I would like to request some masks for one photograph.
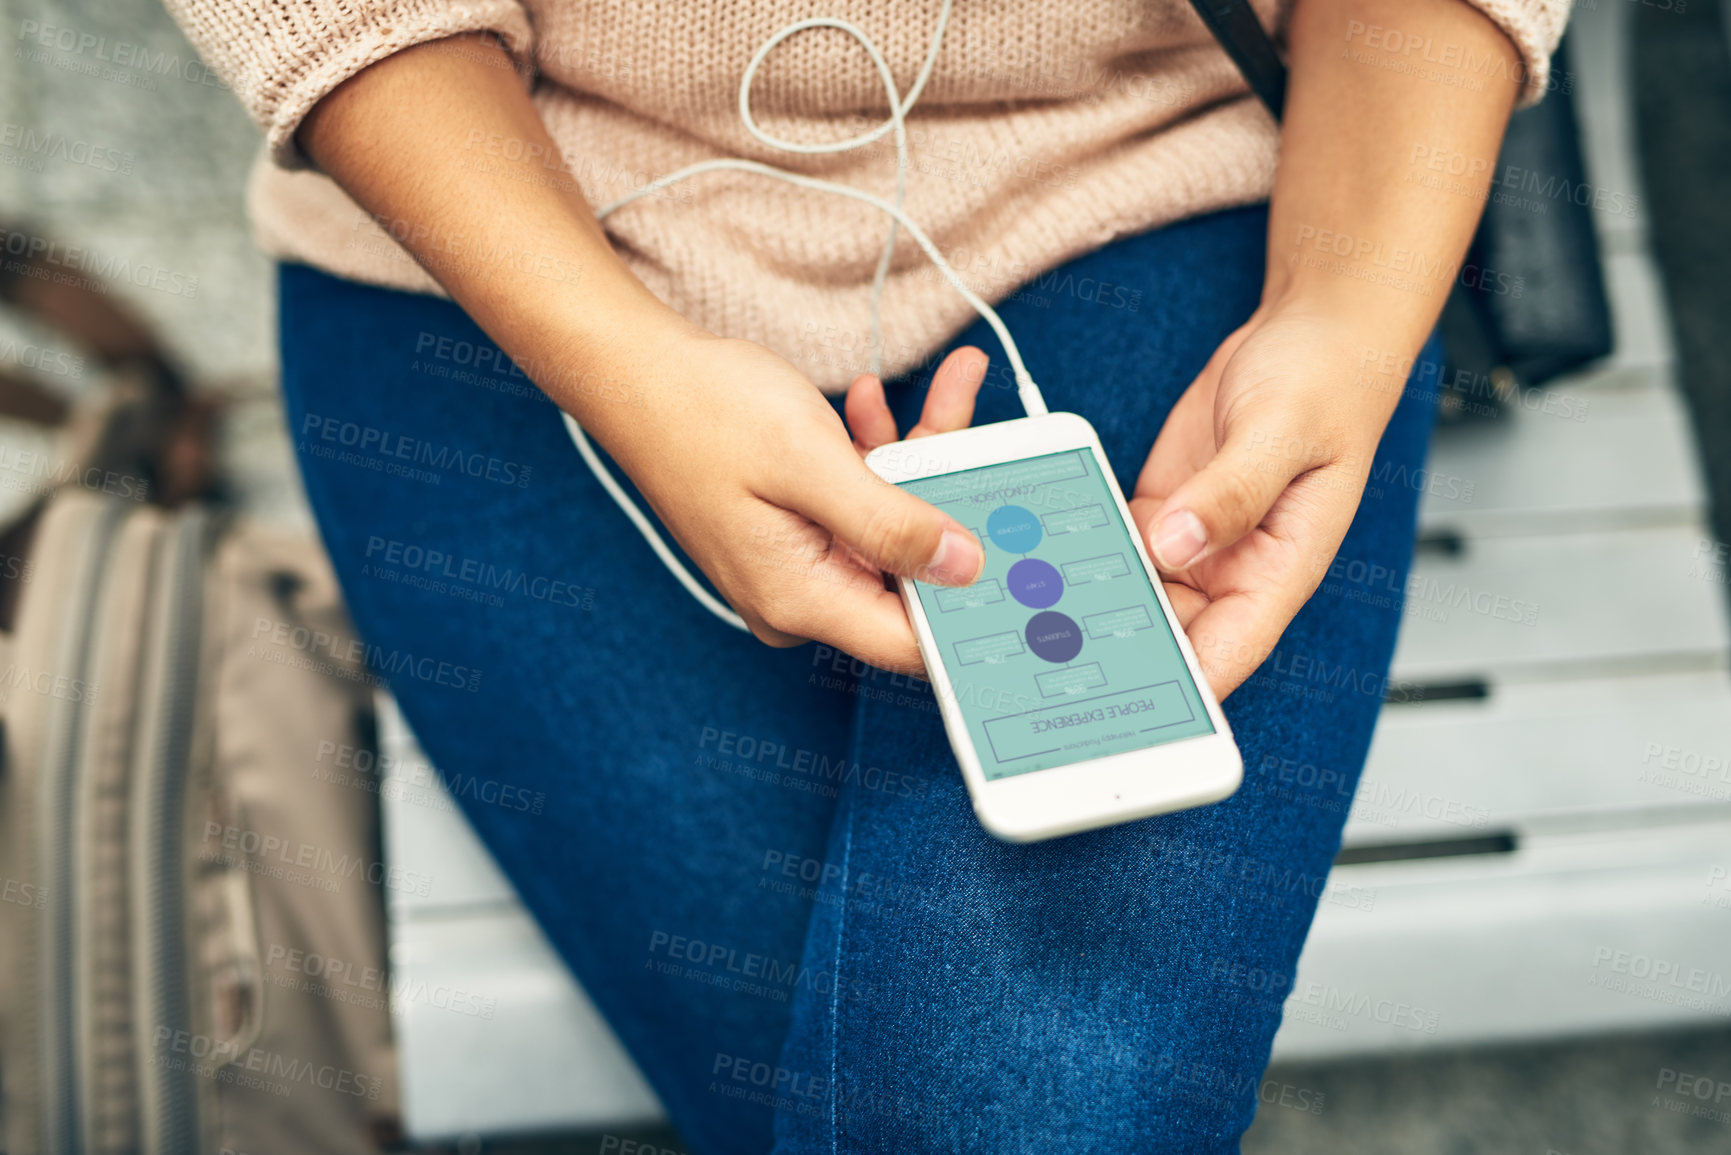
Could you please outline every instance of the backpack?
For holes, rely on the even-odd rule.
[[[50,496],[22,556],[0,566],[21,590],[11,633],[0,635],[0,1074],[0,1146],[11,1155],[372,1152],[397,1141],[398,1085],[392,1038],[377,794],[356,778],[327,773],[334,751],[374,747],[373,687],[322,552],[313,542],[231,524],[195,503],[173,511],[72,485]]]

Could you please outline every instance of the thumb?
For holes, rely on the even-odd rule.
[[[1267,451],[1262,434],[1231,430],[1211,461],[1171,493],[1152,521],[1147,541],[1159,567],[1167,573],[1177,573],[1228,546],[1256,528],[1292,479],[1315,463]]]
[[[880,569],[899,575],[948,586],[967,586],[977,579],[984,567],[984,550],[971,532],[943,511],[876,476],[853,451],[845,454],[824,453],[819,461],[806,460],[795,487],[771,499],[829,529],[837,540]]]

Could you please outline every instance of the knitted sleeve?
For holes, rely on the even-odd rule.
[[[1509,69],[1493,61],[1478,59],[1462,46],[1415,34],[1394,9],[1386,22],[1352,21],[1347,29],[1343,51],[1390,68],[1423,74],[1440,65],[1452,74],[1462,69],[1477,74],[1477,81],[1511,81],[1520,86],[1519,107],[1532,105],[1551,89],[1572,91],[1572,77],[1552,75],[1551,60],[1572,8],[1580,0],[1462,0],[1477,9],[1500,28],[1519,53],[1519,62]],[[1274,0],[1273,30],[1283,43],[1295,0]]]
[[[529,73],[532,30],[521,0],[166,0],[167,8],[209,66],[233,90],[264,131],[273,162],[286,168],[307,168],[312,164],[295,143],[295,134],[303,118],[322,97],[365,67],[410,46],[466,33],[493,32],[501,38],[522,76]]]
[[[1572,76],[1554,76],[1551,69],[1551,57],[1560,40],[1575,0],[1469,0],[1473,5],[1501,28],[1519,52],[1520,64],[1512,79],[1521,83],[1522,90],[1518,105],[1525,106],[1535,103],[1549,90],[1573,91]]]

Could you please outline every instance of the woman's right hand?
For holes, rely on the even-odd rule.
[[[614,408],[590,399],[581,406],[596,436],[637,486],[663,524],[761,641],[780,647],[815,639],[882,668],[919,673],[924,668],[900,597],[883,582],[882,571],[945,585],[970,585],[984,566],[983,548],[970,531],[940,510],[877,477],[862,461],[861,451],[896,437],[874,377],[856,381],[851,416],[860,396],[876,396],[877,406],[855,441],[826,398],[794,366],[761,345],[686,331],[608,343],[605,376],[630,385],[636,404]],[[977,350],[957,350],[938,369],[917,434],[967,426],[985,357]]]

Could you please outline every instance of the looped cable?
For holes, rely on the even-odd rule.
[[[1048,411],[1011,335],[995,310],[968,287],[926,234],[904,211],[908,163],[905,117],[923,91],[934,70],[954,1],[944,0],[923,67],[905,98],[899,92],[887,61],[870,37],[852,22],[830,17],[807,18],[780,29],[756,50],[742,77],[738,95],[739,114],[746,129],[760,144],[799,155],[833,154],[865,147],[893,132],[896,150],[896,189],[893,203],[858,189],[749,160],[730,158],[699,162],[666,175],[596,210],[597,220],[671,185],[704,173],[719,171],[749,172],[869,204],[889,216],[890,224],[872,283],[870,311],[872,371],[882,376],[881,299],[900,230],[904,228],[946,280],[989,325],[1003,346],[1017,383],[1019,397],[1031,417]],[[773,49],[795,34],[818,28],[832,28],[852,36],[865,50],[882,80],[890,109],[889,117],[875,128],[843,141],[808,143],[780,140],[761,128],[750,111],[750,91],[757,73]],[[741,630],[750,630],[742,618],[710,593],[678,560],[646,515],[635,505],[602,463],[578,422],[570,414],[563,414],[568,433],[592,473],[681,585],[715,617]]]

